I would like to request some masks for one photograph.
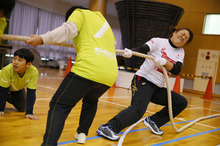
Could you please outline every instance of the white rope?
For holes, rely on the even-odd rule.
[[[118,145],[118,146],[122,146],[122,144],[124,140],[125,137],[129,131],[139,123],[143,121],[145,118],[144,118],[142,119],[141,119],[129,127],[122,135],[119,140]]]
[[[203,117],[198,118],[184,126],[179,129],[176,128],[175,125],[173,118],[172,107],[171,92],[170,88],[169,81],[166,69],[162,66],[161,67],[162,71],[163,70],[164,77],[165,76],[167,88],[168,102],[169,115],[171,124],[173,128],[176,132],[181,132],[185,129],[191,126],[197,122],[201,120],[217,116],[220,116],[220,114],[216,114]],[[1,38],[1,39],[5,40],[9,40],[24,41],[28,40],[30,37],[23,36],[9,35],[4,34]],[[154,60],[154,57],[140,53],[136,52],[133,51],[132,54],[136,56],[149,59]],[[73,44],[69,43],[52,43],[48,44],[43,44],[46,45],[56,45],[68,47],[73,47]],[[118,53],[122,54],[126,51],[122,50],[116,50],[116,53]]]
[[[25,41],[29,39],[30,39],[30,37],[24,36],[12,35],[4,34],[0,39],[4,40],[8,40],[21,41]],[[55,45],[67,47],[74,47],[73,44],[69,43],[49,43],[45,44],[42,45]]]

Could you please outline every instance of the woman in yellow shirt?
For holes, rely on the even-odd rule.
[[[52,145],[56,145],[64,126],[65,121],[72,108],[75,106],[78,101],[82,99],[83,103],[79,123],[75,137],[78,143],[85,143],[89,130],[95,116],[99,97],[103,94],[113,85],[116,80],[118,72],[117,63],[115,52],[115,45],[114,47],[115,38],[110,26],[104,17],[100,12],[93,11],[80,7],[73,7],[66,13],[66,22],[59,27],[45,34],[38,36],[34,36],[25,43],[35,46],[51,42],[64,42],[72,39],[77,53],[76,62],[71,69],[70,73],[65,78],[50,102],[50,109],[48,113],[47,126],[43,144],[40,146]]]

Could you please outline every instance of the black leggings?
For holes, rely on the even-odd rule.
[[[79,126],[77,130],[77,133],[84,133],[87,135],[96,113],[97,109],[97,104],[99,97],[109,89],[109,86],[95,82],[92,81],[79,76],[71,72],[65,77],[65,78],[52,98],[50,104],[50,108],[48,114],[46,132],[44,136],[44,140],[42,146],[49,146],[49,145],[53,146],[57,145],[57,142],[60,136],[64,126],[66,118],[72,109],[76,104],[80,100],[83,98],[82,102],[83,102],[81,110],[80,120],[79,122]]]
[[[127,108],[123,110],[120,112],[107,123],[108,124],[112,125],[114,132],[118,133],[125,128],[135,123],[142,118],[142,117],[146,111],[147,107],[150,101],[151,102],[164,106],[164,108],[158,112],[152,115],[151,118],[156,124],[159,128],[160,127],[169,121],[168,107],[167,90],[166,88],[161,88],[157,86],[151,82],[142,77],[135,75],[132,81],[132,98],[131,105]],[[172,99],[172,103],[173,117],[175,117],[185,109],[187,105],[187,101],[184,97],[177,93],[172,91],[171,93]]]

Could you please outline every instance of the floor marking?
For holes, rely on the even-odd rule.
[[[203,132],[191,135],[182,137],[180,138],[173,139],[168,141],[163,142],[151,145],[149,146],[159,146],[171,143],[182,140],[197,136],[209,133],[214,132],[220,130],[220,128],[216,129],[215,129]]]
[[[106,103],[110,103],[116,105],[118,105],[124,107],[128,107],[128,106],[116,103],[103,100],[99,99],[101,100],[98,100]],[[70,141],[58,143],[58,145],[60,145],[70,143],[76,142],[76,140],[72,140],[74,141]],[[198,123],[194,123],[197,124],[208,127],[213,128],[217,128],[215,127],[203,124]],[[193,137],[192,135],[190,136],[186,136],[186,138],[182,137],[184,138],[177,138],[176,141],[188,138]],[[50,87],[39,85],[38,86],[46,88],[53,90],[57,90],[55,89]],[[196,136],[208,133],[211,133],[208,131],[204,132],[203,132],[200,134],[201,133],[197,134],[193,134]],[[190,109],[198,109],[203,107],[195,106],[196,105],[191,105],[189,106],[193,106],[197,108],[187,108]],[[86,138],[87,140],[94,139],[96,138],[94,137],[90,137],[92,138]],[[52,98],[48,98],[44,99],[42,98],[38,100],[47,100]],[[170,140],[170,142],[168,140],[168,143],[174,142],[175,142],[175,138],[174,140]],[[185,123],[186,121],[182,118],[177,118],[175,119],[184,120]],[[146,111],[147,112],[151,113],[155,113],[156,112]],[[103,98],[111,98],[109,97],[100,97]],[[100,137],[102,136],[95,136],[99,138]],[[212,132],[213,132],[213,130],[209,130]],[[211,109],[206,109],[209,110],[213,110]],[[143,119],[139,120],[141,121],[142,120],[143,122]],[[214,129],[214,131],[217,131],[217,130]],[[151,145],[154,146],[158,146],[156,145]],[[212,111],[216,111],[218,110],[214,110]],[[126,133],[130,133],[129,131]],[[117,98],[118,98],[120,97],[115,97]],[[220,129],[219,127],[218,131],[219,130]],[[113,98],[114,98],[114,97],[110,97]],[[202,108],[205,109],[207,108]],[[175,124],[177,124],[176,122]]]
[[[98,100],[106,103],[110,103],[116,105],[118,105],[124,107],[128,107],[128,106],[116,103],[103,100],[100,99]]]
[[[188,110],[197,109],[201,109],[203,107],[196,107],[194,108],[187,108],[184,110]]]
[[[69,141],[63,142],[59,142],[58,145],[62,145],[66,144],[73,143],[77,142],[77,140],[71,140]],[[149,129],[150,128],[143,128],[139,129],[131,130],[129,133],[141,131]],[[103,138],[102,136],[93,136],[95,137],[90,137],[86,138],[86,140],[90,140],[94,139]],[[216,129],[215,129],[203,132],[201,133],[205,133],[204,134],[220,130],[220,128]],[[193,120],[188,120],[190,121],[186,121],[175,123],[178,124],[190,122]],[[164,124],[166,125],[162,126],[163,127],[169,126],[172,124]],[[122,134],[125,132],[121,132],[119,133],[118,134],[118,135]],[[199,133],[197,134],[193,134],[196,136],[198,136],[198,134],[202,135]],[[192,134],[191,137],[193,137]],[[188,137],[187,135],[186,137]]]
[[[116,105],[118,105],[124,107],[129,107],[121,104],[120,104],[112,102],[101,100],[100,101],[113,104]],[[216,127],[211,126],[203,124],[198,123],[194,123],[200,125],[207,127],[209,127],[215,129]],[[175,119],[183,121],[187,121],[185,119],[181,118],[175,118]],[[150,113],[154,113],[156,112],[147,111],[146,112]],[[192,121],[193,121],[193,120],[192,119]]]
[[[108,103],[120,106],[124,107],[128,107],[128,106],[116,103],[103,100],[100,99],[103,98],[108,98],[106,97],[102,97],[98,100],[106,103]],[[206,127],[215,128],[217,127],[215,127],[203,124],[197,123],[195,123]],[[53,90],[57,90],[55,89],[50,87],[39,85],[39,86]],[[47,99],[43,98],[37,98],[37,100],[49,100],[52,98],[45,98]],[[185,119],[181,118],[174,118],[178,120],[187,121]],[[197,108],[201,108],[203,107],[199,107],[194,105],[191,105],[189,106],[193,106]],[[156,112],[147,111],[146,112],[150,113],[154,113]],[[113,98],[115,97],[110,97]]]
[[[49,76],[41,77],[43,76],[39,77],[39,79],[60,79],[58,80],[62,79],[63,80],[65,78],[61,77],[47,77]]]
[[[119,140],[118,145],[118,146],[122,146],[122,144],[126,135],[128,135],[126,134],[130,132],[129,131],[139,123],[143,121],[145,118],[144,118],[142,119],[141,119],[129,127],[122,135]]]
[[[213,111],[220,112],[219,110],[210,109],[202,107],[201,108],[203,109]],[[196,106],[191,104],[191,105],[188,106],[200,107],[201,106]]]
[[[38,84],[37,86],[49,89],[57,91],[56,90],[56,89],[49,87],[41,85]]]
[[[128,107],[128,106],[116,103],[103,100],[98,100],[100,101],[113,104],[116,105],[118,105],[124,107]],[[155,113],[156,112],[146,111],[147,112],[151,113]]]
[[[209,127],[215,129],[218,127],[215,127],[203,124],[199,123],[195,123],[202,126]]]
[[[210,101],[210,99],[203,99],[201,96],[200,98],[193,96],[187,95],[183,95],[188,98],[192,98],[192,97],[197,100],[204,100],[202,101],[206,100],[204,101]],[[211,100],[211,102],[217,102],[212,100]],[[219,103],[220,105],[220,102],[218,102]],[[198,93],[197,95],[199,95]],[[195,92],[195,94],[196,94],[196,93]],[[218,98],[218,97],[217,96],[217,98]]]

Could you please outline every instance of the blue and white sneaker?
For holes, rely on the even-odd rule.
[[[152,133],[156,134],[157,135],[162,135],[165,133],[160,129],[159,129],[157,125],[156,126],[155,122],[150,119],[150,117],[146,117],[143,122],[144,122],[145,125],[151,129]]]
[[[101,136],[105,137],[105,138],[115,141],[119,140],[120,137],[118,136],[117,135],[112,129],[111,125],[101,125],[96,132]]]

